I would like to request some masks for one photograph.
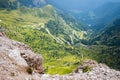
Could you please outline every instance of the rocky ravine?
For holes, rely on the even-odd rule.
[[[11,40],[4,35],[4,33],[0,33],[0,80],[120,80],[120,72],[113,69],[111,69],[107,66],[103,64],[98,64],[97,62],[90,60],[85,61],[83,64],[84,65],[79,66],[73,73],[66,75],[62,75],[62,76],[55,74],[57,75],[42,74],[38,74],[44,72],[42,66],[42,56],[39,54],[35,54],[31,49],[31,48],[24,44],[13,40]],[[91,68],[92,69],[88,72],[83,73],[83,68],[86,66],[90,66]],[[30,66],[33,70],[33,72],[32,74],[28,74],[27,70]]]

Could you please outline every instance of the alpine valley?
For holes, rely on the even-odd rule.
[[[75,12],[71,12],[71,11],[65,8],[56,5],[57,0],[55,2],[51,0],[0,0],[0,32],[3,33],[10,39],[24,43],[31,47],[32,50],[37,53],[42,55],[44,62],[43,61],[43,66],[45,74],[58,74],[62,75],[64,74],[68,74],[72,72],[80,65],[84,63],[84,61],[89,60],[94,60],[100,63],[106,64],[108,66],[113,69],[120,70],[120,2],[112,2],[106,3],[98,7],[97,7],[93,10],[84,12],[79,14]],[[89,66],[87,66],[86,70],[89,71]],[[29,79],[24,79],[27,80]]]

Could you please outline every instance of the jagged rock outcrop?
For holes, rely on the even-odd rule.
[[[41,75],[41,80],[120,80],[120,71],[117,71],[113,69],[111,69],[107,66],[104,64],[99,64],[96,62],[92,60],[88,60],[84,61],[82,65],[77,68],[78,72],[76,72],[78,73],[74,72],[70,74],[61,76],[59,75],[51,75],[53,76],[45,74],[42,76]],[[86,72],[83,72],[83,70],[85,66],[89,66],[91,70]]]
[[[29,67],[33,68],[33,70],[38,70],[36,71],[40,73],[44,73],[44,71],[42,65],[42,59],[41,55],[37,54],[27,54],[24,52],[25,53],[21,53],[21,55],[25,60],[27,63]]]
[[[29,67],[33,69],[33,73],[35,70],[36,74],[41,73],[45,72],[43,71],[42,62],[42,56],[39,54],[35,54],[31,49],[31,48],[23,43],[18,42],[13,40],[8,39],[10,38],[5,37],[5,33],[1,32],[0,33],[0,80],[25,80],[26,77],[29,76],[27,77],[31,76],[27,73],[27,70]]]

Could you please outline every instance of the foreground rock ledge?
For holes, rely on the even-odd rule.
[[[22,43],[12,40],[11,40],[8,38],[2,33],[0,33],[0,80],[120,80],[120,72],[113,69],[111,69],[107,66],[102,64],[98,64],[97,62],[88,60],[89,61],[85,61],[84,64],[78,67],[75,72],[72,73],[67,75],[63,75],[61,76],[56,74],[56,75],[43,74],[39,74],[39,73],[43,73],[42,63],[42,59],[41,55],[36,54],[26,45]],[[82,71],[82,67],[84,67],[85,66],[91,66],[91,71],[84,73]],[[35,71],[31,74],[27,74],[29,73],[25,70],[29,67],[32,67]]]
[[[33,77],[29,74],[28,74],[27,70],[30,68],[33,70],[31,71],[37,73],[35,74],[44,73],[42,65],[42,56],[39,54],[34,53],[29,46],[28,46],[23,43],[18,42],[13,40],[10,40],[10,39],[6,37],[4,33],[0,32],[0,80],[25,80],[25,79],[28,75],[28,77]]]

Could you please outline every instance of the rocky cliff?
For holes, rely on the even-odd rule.
[[[29,78],[33,76],[29,75],[31,72],[31,74],[33,73],[40,74],[38,73],[43,73],[42,62],[42,56],[39,54],[34,53],[29,46],[26,45],[22,43],[12,40],[11,40],[4,36],[6,35],[4,33],[0,33],[0,80],[25,80],[27,76]]]
[[[23,43],[18,42],[13,40],[11,40],[5,36],[5,34],[1,32],[0,35],[0,80],[120,80],[120,72],[113,69],[111,69],[107,66],[103,64],[99,64],[95,61],[89,60],[84,61],[83,64],[78,67],[73,73],[65,75],[57,75],[41,74],[39,74],[44,72],[42,66],[42,56],[39,54],[34,53],[29,46],[28,46]]]

